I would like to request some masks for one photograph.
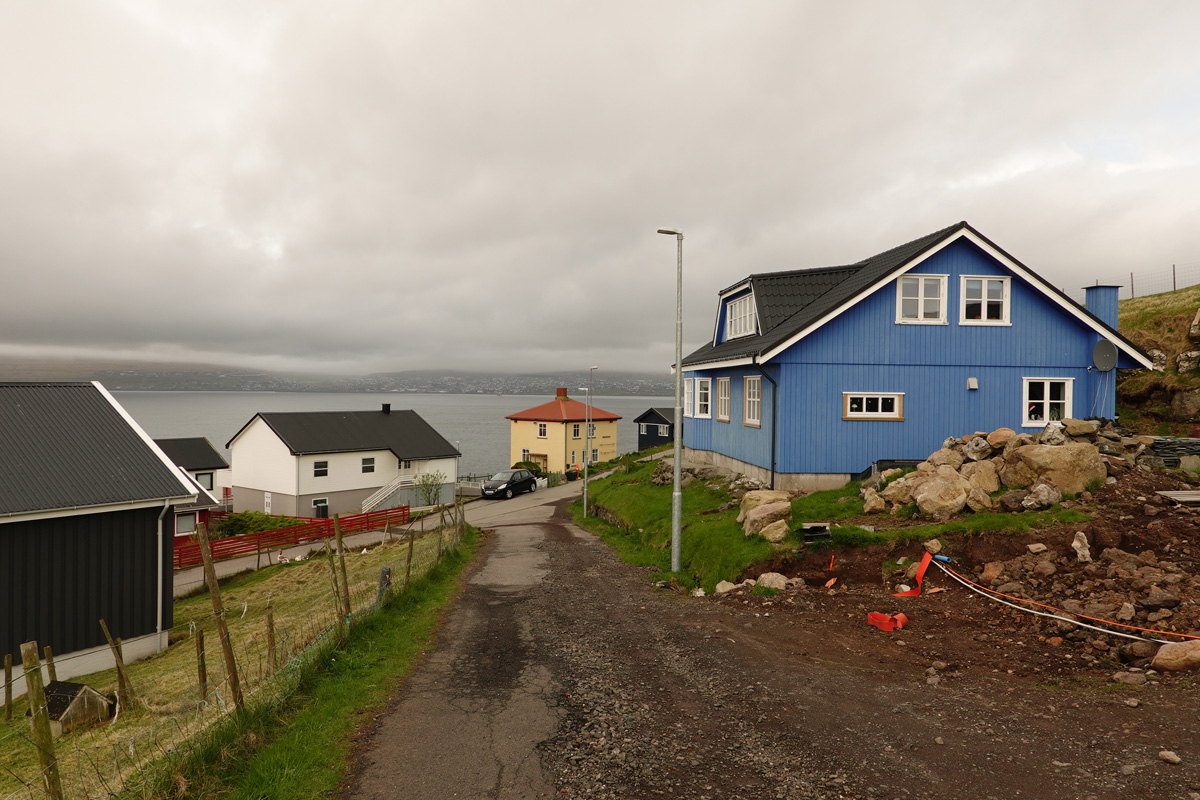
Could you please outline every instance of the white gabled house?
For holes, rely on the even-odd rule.
[[[459,451],[412,410],[392,410],[390,404],[383,404],[380,411],[257,413],[226,445],[231,452],[234,512],[251,511],[302,517],[320,517],[408,505],[420,506],[415,482],[422,474],[439,472],[444,476],[440,502],[452,502],[458,474]]]

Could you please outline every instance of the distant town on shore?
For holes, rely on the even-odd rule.
[[[568,387],[573,395],[587,380],[587,370],[520,374],[457,371],[419,370],[351,376],[308,375],[267,372],[217,366],[110,362],[9,360],[0,362],[0,380],[39,381],[71,381],[98,380],[111,391],[263,391],[286,392],[352,392],[553,395],[557,387]],[[643,373],[608,371],[601,369],[592,374],[593,392],[597,395],[637,396],[671,396],[674,391],[673,379],[666,369],[662,375]]]

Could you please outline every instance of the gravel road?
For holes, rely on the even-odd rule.
[[[1146,696],[1135,708],[1125,696],[1102,690],[1050,691],[1004,670],[956,672],[953,664],[941,664],[934,682],[928,657],[943,645],[934,626],[883,635],[823,597],[741,605],[680,597],[651,589],[641,569],[621,563],[603,543],[571,524],[558,505],[533,505],[496,523],[434,650],[360,740],[354,778],[344,796],[355,798],[909,798],[1200,798],[1200,708],[1194,692]],[[1175,765],[1158,757],[1163,749],[1179,754]]]

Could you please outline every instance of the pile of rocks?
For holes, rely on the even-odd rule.
[[[1154,441],[1151,437],[1133,436],[1105,421],[1069,419],[1050,423],[1036,435],[1020,434],[1009,428],[950,438],[912,473],[891,481],[901,472],[890,469],[862,483],[863,506],[868,513],[897,512],[902,507],[914,503],[921,514],[943,521],[966,508],[975,512],[997,510],[1009,511],[1040,510],[1061,502],[1063,494],[1079,495],[1119,473],[1136,468],[1149,470],[1154,459],[1146,450]],[[1003,487],[1010,491],[996,497]]]
[[[1200,628],[1200,607],[1193,598],[1200,596],[1200,578],[1189,574],[1172,556],[1188,559],[1191,551],[1159,555],[1150,549],[1137,554],[1107,546],[1094,561],[1085,540],[1083,547],[1058,548],[1041,543],[1030,544],[1026,554],[1006,561],[990,562],[974,568],[979,584],[1011,597],[1033,599],[1065,609],[1067,616],[1088,623],[1097,620],[1113,621],[1145,629],[1195,634]],[[1155,657],[1154,667],[1169,669],[1195,668],[1200,662],[1200,641],[1185,642],[1160,654],[1158,644],[1117,639],[1060,620],[1041,618],[1034,623],[1052,638],[1056,636],[1089,643],[1096,652],[1117,648],[1122,660],[1146,666]]]
[[[775,543],[782,541],[790,530],[790,523],[792,519],[791,494],[785,491],[775,490],[753,490],[745,493],[741,498],[739,515],[736,520],[743,525],[744,533],[747,538],[756,535],[761,535],[769,541]]]

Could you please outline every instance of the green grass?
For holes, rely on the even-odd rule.
[[[724,511],[717,510],[730,499],[723,482],[717,489],[709,488],[710,480],[696,480],[682,491],[683,532],[681,547],[682,575],[672,576],[670,572],[671,485],[657,486],[651,482],[655,463],[626,461],[618,472],[607,478],[595,481],[589,486],[589,501],[617,516],[624,523],[620,527],[593,516],[583,520],[579,501],[573,505],[577,522],[601,536],[623,560],[637,565],[655,568],[654,579],[674,578],[685,587],[701,586],[711,592],[719,581],[735,579],[748,566],[770,558],[776,549],[759,537],[746,538],[741,525],[735,521],[739,510],[736,505]]]
[[[233,719],[160,780],[154,795],[185,798],[280,799],[332,796],[346,773],[351,736],[364,719],[363,714],[382,706],[428,646],[444,610],[458,593],[457,575],[471,558],[477,542],[475,530],[469,528],[459,547],[404,593],[392,599],[379,614],[367,618],[352,628],[343,648],[326,650],[303,672],[299,688],[281,707],[260,709]],[[262,580],[261,572],[246,580]]]

